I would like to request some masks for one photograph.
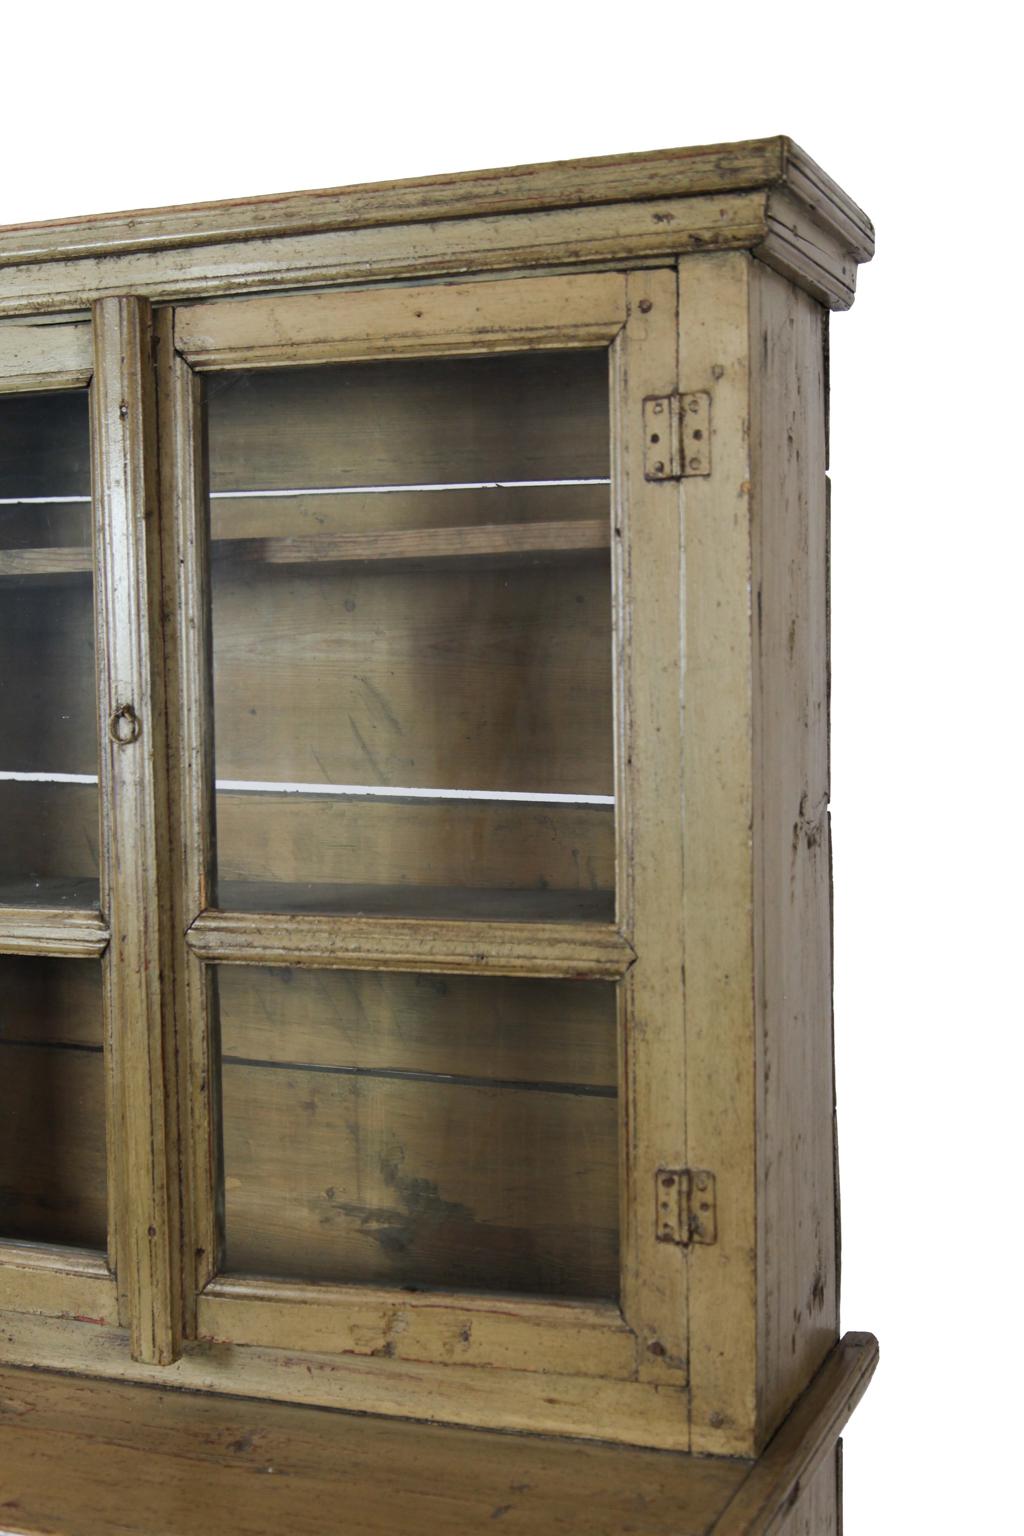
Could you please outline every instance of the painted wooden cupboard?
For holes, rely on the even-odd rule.
[[[828,715],[827,311],[847,308],[873,236],[863,213],[788,139],[768,140],[6,229],[0,243],[0,1363],[75,1375],[755,1461],[821,1370],[837,1370],[838,1262],[831,1015]],[[770,1529],[836,1529],[835,1423],[819,1421],[814,1524]],[[862,1386],[876,1356],[861,1336],[843,1346]]]

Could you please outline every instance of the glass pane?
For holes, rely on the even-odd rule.
[[[222,1127],[227,1271],[329,1281],[612,1298],[618,1293],[618,1140],[615,987],[608,983],[224,966],[218,968],[223,1104]]]
[[[0,960],[0,1225],[0,1239],[107,1249],[107,1226],[104,1073],[101,962],[89,960],[2,956]]]
[[[212,548],[219,904],[245,910],[374,912],[432,916],[610,920],[613,916],[614,840],[607,355],[590,352],[360,364],[216,375],[207,385]]]
[[[86,390],[0,398],[0,904],[98,907],[98,844],[99,840],[88,406]]]

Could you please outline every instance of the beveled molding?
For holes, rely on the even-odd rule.
[[[287,287],[347,285],[394,279],[431,280],[447,276],[656,261],[699,251],[748,249],[832,308],[847,308],[853,301],[857,266],[873,254],[873,228],[862,210],[791,139],[781,136],[739,143],[561,162],[0,228],[0,315],[71,309],[112,293],[133,293],[164,301]]]

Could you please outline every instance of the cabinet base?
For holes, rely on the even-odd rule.
[[[112,1536],[127,1529],[163,1536],[198,1530],[250,1536],[327,1536],[341,1528],[361,1536],[390,1536],[414,1530],[426,1536],[468,1536],[500,1521],[503,1532],[535,1536],[622,1536],[836,1536],[839,1519],[837,1439],[878,1364],[878,1345],[869,1334],[848,1334],[836,1347],[758,1460],[700,1457],[541,1437],[442,1427],[316,1408],[159,1389],[26,1368],[0,1369],[0,1527],[30,1536],[73,1529],[77,1536]]]

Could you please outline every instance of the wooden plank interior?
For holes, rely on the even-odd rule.
[[[219,779],[611,795],[612,775],[610,578],[606,561],[510,571],[390,572],[215,564],[213,583],[216,772]]]
[[[0,397],[0,659],[4,685],[0,696],[0,903],[86,908],[98,904],[99,809],[96,784],[45,782],[49,775],[96,776],[97,768],[95,640],[91,567],[88,392],[79,389]],[[8,776],[16,774],[38,775],[43,782],[23,782]]]
[[[0,781],[0,812],[5,832],[0,841],[0,902],[37,906],[99,908],[98,846],[99,834],[98,788],[95,784]]]
[[[227,373],[208,377],[205,384],[211,491],[437,484],[591,477],[608,475],[607,362],[604,350],[458,359],[423,359]]]
[[[21,498],[44,498],[75,495],[88,497],[90,490],[90,455],[87,393],[82,390],[56,390],[38,393],[0,395],[0,499]]]
[[[245,969],[219,972],[227,1270],[311,1278],[614,1298],[617,1290],[617,1135],[614,992],[606,984],[363,973]]]
[[[40,773],[97,774],[95,651],[92,584],[88,579],[71,583],[19,583],[5,586],[0,603],[0,656],[8,683],[0,692],[0,772],[22,771]]]
[[[452,800],[388,799],[302,794],[223,792],[218,795],[219,902],[222,907],[265,911],[327,910],[337,902],[344,911],[413,912],[437,916],[545,913],[567,920],[611,920],[614,877],[613,815],[610,807]]]
[[[371,1071],[376,1068],[550,1084],[564,1083],[615,1089],[617,1079],[614,997],[606,983],[334,970],[221,966],[218,975],[221,1049],[226,1057]]]
[[[96,965],[67,963],[50,958],[0,956],[0,996],[3,1000],[0,1018],[0,1041],[18,1041],[56,1047],[62,1046],[96,1050],[103,1049],[102,984],[101,966]]]
[[[607,518],[593,521],[574,520],[544,523],[536,521],[520,524],[448,527],[365,534],[341,534],[223,541],[213,546],[213,558],[280,565],[341,564],[384,564],[390,569],[442,563],[446,566],[512,564],[525,560],[549,560],[607,551],[611,539]]]
[[[73,549],[84,562],[83,569],[91,569],[91,505],[84,497],[78,501],[0,501],[0,571],[6,570],[6,558],[14,552],[36,551],[41,564],[44,550]]]
[[[406,491],[325,493],[278,496],[212,494],[210,501],[210,527],[215,549],[218,541],[236,538],[297,538],[325,535],[374,535],[454,527],[501,526],[541,522],[608,521],[609,492],[600,475],[600,483],[560,483],[544,485],[459,484],[458,488]]]
[[[99,962],[22,956],[0,958],[0,986],[4,1000],[0,1023],[0,1237],[28,1242],[53,1243],[105,1250],[107,1221],[102,993]]]
[[[303,1278],[609,1298],[617,1295],[617,1117],[615,1097],[598,1094],[342,1074],[227,1062],[223,1067],[226,1272],[296,1276]]]

